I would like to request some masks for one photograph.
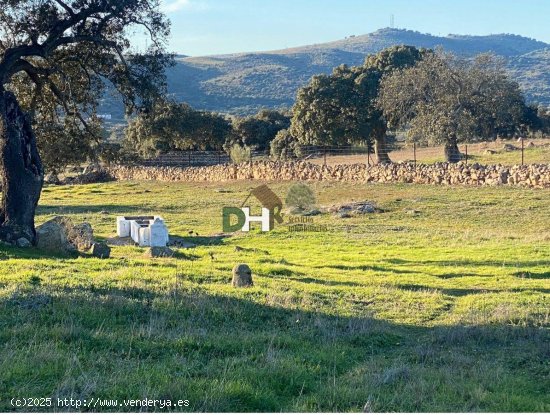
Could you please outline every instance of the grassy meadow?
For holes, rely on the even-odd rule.
[[[342,219],[327,213],[313,218],[315,224],[327,225],[328,232],[292,232],[279,224],[273,232],[221,235],[221,207],[240,206],[256,182],[213,184],[117,182],[90,185],[45,187],[38,211],[37,224],[59,214],[91,223],[99,240],[114,236],[116,215],[154,213],[164,216],[171,234],[183,237],[197,247],[177,250],[175,258],[145,259],[143,247],[113,246],[111,259],[101,260],[87,256],[60,258],[34,250],[0,246],[0,411],[13,411],[10,401],[14,396],[89,399],[188,399],[190,406],[171,410],[225,411],[550,411],[550,191],[510,188],[457,188],[399,184],[371,185],[312,183],[320,206],[363,200],[374,201],[382,212]],[[250,265],[256,286],[248,289],[233,289],[230,284],[232,267],[241,261]],[[290,183],[274,183],[269,185],[283,200]],[[140,410],[115,407],[101,410]]]

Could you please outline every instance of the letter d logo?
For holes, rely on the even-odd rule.
[[[234,207],[223,207],[223,232],[228,233],[238,231],[242,229],[246,222],[246,217],[244,212],[240,208]],[[237,218],[237,223],[232,225],[231,222],[231,215],[235,215]]]

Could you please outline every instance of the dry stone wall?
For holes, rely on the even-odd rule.
[[[326,166],[303,162],[256,161],[237,165],[226,164],[213,166],[184,168],[172,167],[113,166],[105,169],[115,180],[142,180],[204,182],[220,182],[240,180],[285,181],[328,181],[362,183],[414,183],[425,184],[489,186],[502,185],[514,185],[535,188],[550,188],[550,164],[517,165],[513,166],[469,164],[462,162],[455,164],[444,163],[424,164],[401,163],[371,166],[360,164]]]

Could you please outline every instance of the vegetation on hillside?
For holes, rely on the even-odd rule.
[[[548,44],[521,36],[506,34],[483,36],[464,36],[450,35],[446,37],[434,36],[413,31],[397,29],[383,29],[367,35],[349,37],[340,41],[269,52],[202,57],[178,57],[176,66],[167,71],[169,93],[177,100],[187,102],[195,108],[240,115],[251,115],[263,108],[288,108],[292,106],[298,89],[306,85],[312,76],[320,74],[330,74],[334,67],[344,64],[350,66],[361,65],[366,55],[376,53],[391,46],[404,45],[434,49],[440,46],[446,51],[465,57],[472,57],[477,54],[490,52],[505,58],[508,70],[512,71],[513,79],[519,81],[528,102],[550,106]],[[111,97],[106,97],[100,112],[112,113],[115,118],[123,120],[123,111]]]

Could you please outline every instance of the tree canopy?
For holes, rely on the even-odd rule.
[[[465,140],[472,140],[478,138],[491,138],[497,135],[509,135],[515,133],[521,124],[526,110],[524,99],[517,83],[510,80],[500,61],[491,55],[485,54],[478,55],[473,61],[464,60],[452,55],[439,51],[428,54],[414,66],[396,71],[383,78],[378,104],[385,117],[393,128],[407,127],[409,139],[434,144],[444,144],[447,161],[458,161],[461,157],[456,143]]]
[[[236,143],[240,146],[246,146],[258,150],[264,151],[269,149],[271,141],[273,140],[278,132],[290,126],[290,117],[284,113],[274,110],[269,110],[265,109],[258,112],[256,115],[244,118],[234,117],[232,123],[233,131],[232,135],[226,144],[227,149],[232,148]]]
[[[384,75],[392,72],[397,69],[410,66],[422,58],[425,52],[410,46],[396,46],[384,50],[374,55],[369,55],[362,66],[350,67],[342,65],[334,69],[333,74],[315,76],[307,86],[298,91],[296,102],[293,108],[293,116],[290,132],[304,144],[315,145],[336,145],[374,142],[377,156],[379,162],[389,162],[386,141],[386,121],[376,103],[380,81]]]
[[[130,121],[125,133],[125,145],[134,148],[137,153],[143,156],[149,156],[162,152],[173,150],[188,150],[192,149],[209,150],[220,150],[231,133],[231,124],[224,117],[210,112],[193,110],[188,104],[166,101],[158,101],[152,111],[146,114],[142,114]]]
[[[13,239],[21,236],[34,241],[34,212],[42,187],[44,173],[34,130],[38,125],[38,141],[45,143],[51,142],[58,131],[85,131],[93,137],[98,134],[91,122],[106,85],[111,84],[121,95],[128,113],[138,110],[146,113],[166,90],[165,70],[173,61],[172,56],[165,53],[166,40],[169,33],[169,22],[159,10],[159,1],[153,0],[3,0],[0,12],[0,133],[1,137],[0,156],[2,160],[2,203],[0,215],[0,238]],[[141,53],[131,48],[130,34],[139,29],[145,31],[151,41],[147,50]]]

